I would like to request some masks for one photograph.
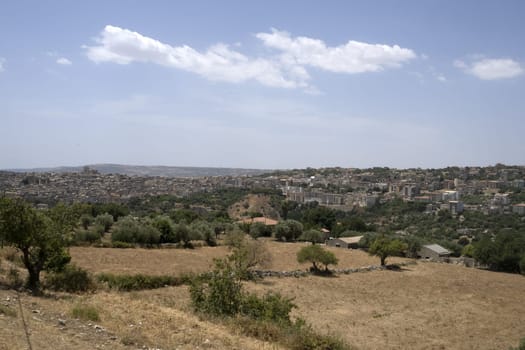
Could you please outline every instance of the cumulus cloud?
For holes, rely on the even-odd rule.
[[[102,32],[100,37],[96,39],[99,45],[91,47],[86,47],[88,57],[95,62],[112,62],[120,64],[128,64],[132,62],[148,62],[193,72],[212,80],[218,80],[236,83],[254,79],[264,85],[288,88],[307,87],[306,81],[309,77],[303,72],[292,67],[283,67],[270,60],[262,58],[250,58],[232,49],[228,45],[220,43],[212,46],[206,51],[202,53],[187,45],[179,46],[172,46],[129,30],[108,25]]]
[[[395,67],[399,67],[404,63],[412,59],[416,58],[416,54],[410,49],[402,48],[397,45],[392,46],[380,44],[370,44],[352,40],[343,45],[332,47],[328,47],[322,40],[305,37],[292,37],[289,33],[272,29],[272,33],[257,33],[256,37],[263,41],[266,46],[272,48],[277,49],[283,52],[283,61],[302,66],[306,65],[337,73],[348,73],[353,74],[358,73],[382,71],[386,68]]]
[[[5,70],[4,65],[6,61],[4,58],[0,57],[0,73],[4,71]]]
[[[97,44],[93,46],[84,46],[88,58],[97,63],[108,62],[127,64],[138,62],[152,63],[196,73],[208,79],[236,83],[253,80],[267,86],[286,88],[302,88],[306,91],[317,91],[309,83],[311,78],[307,68],[312,67],[336,73],[353,73],[376,72],[392,67],[398,67],[417,56],[412,50],[399,47],[350,41],[347,44],[335,47],[329,47],[321,40],[302,37],[293,37],[286,32],[274,30],[270,33],[259,33],[255,35],[272,51],[266,57],[249,57],[223,43],[216,44],[201,52],[187,45],[173,46],[130,30],[108,25],[95,40]],[[242,45],[235,45],[238,49]]]
[[[69,59],[62,57],[61,57],[56,60],[57,65],[58,64],[63,65],[71,65],[72,63]]]
[[[523,74],[523,69],[519,63],[511,59],[506,58],[494,59],[488,59],[484,58],[469,63],[459,60],[454,61],[454,66],[461,69],[465,72],[483,80],[492,80],[513,78]]]

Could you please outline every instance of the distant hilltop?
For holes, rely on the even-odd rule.
[[[115,164],[92,164],[94,165],[76,166],[69,166],[46,168],[14,169],[6,169],[6,171],[31,173],[41,173],[45,172],[64,173],[84,172],[89,171],[95,171],[102,174],[120,174],[132,176],[150,176],[173,177],[192,177],[215,176],[231,176],[254,175],[258,175],[270,172],[273,170],[255,169],[229,168],[201,167],[189,167],[167,166],[143,166]]]

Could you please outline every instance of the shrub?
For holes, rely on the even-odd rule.
[[[239,247],[242,245],[246,237],[245,233],[238,229],[230,231],[225,235],[224,240],[224,244],[232,248]]]
[[[114,248],[128,249],[129,248],[135,248],[135,245],[134,245],[130,243],[118,241],[115,241],[111,243],[111,247]]]
[[[83,304],[77,304],[71,309],[71,313],[72,317],[87,321],[100,321],[100,318],[98,310],[94,307],[89,305]]]
[[[65,267],[61,272],[50,273],[46,278],[45,282],[45,286],[50,289],[57,291],[76,292],[84,292],[95,289],[95,286],[91,277],[87,271],[74,265],[70,264]]]
[[[271,226],[265,225],[264,223],[260,222],[255,222],[250,225],[248,234],[253,238],[256,239],[260,237],[271,237],[272,233],[272,229]]]
[[[162,275],[164,276],[152,276],[140,274],[132,275],[116,275],[108,273],[103,273],[96,276],[97,281],[106,284],[108,288],[123,291],[128,291],[160,288],[166,286],[175,286],[189,283],[190,277],[185,276],[179,277]]]
[[[302,320],[290,321],[290,312],[295,306],[290,299],[277,294],[269,293],[262,297],[252,294],[245,294],[242,289],[239,272],[232,263],[233,259],[215,260],[215,269],[210,273],[202,275],[192,281],[190,288],[191,303],[195,311],[214,316],[224,317],[236,327],[240,328],[242,333],[267,341],[277,342],[291,349],[309,349],[342,350],[350,348],[337,337],[318,334]]]
[[[94,243],[100,241],[101,237],[100,233],[96,232],[95,230],[89,229],[81,229],[83,228],[75,230],[71,244]]]
[[[240,313],[253,319],[264,321],[269,321],[281,324],[291,324],[290,315],[292,308],[297,307],[292,303],[292,299],[286,298],[277,293],[268,293],[261,298],[254,294],[248,294],[244,296],[242,300]]]
[[[240,309],[242,301],[241,283],[238,275],[231,263],[227,259],[221,260],[216,259],[215,262],[215,267],[213,271],[206,276],[201,276],[193,281],[190,287],[190,294],[193,307],[197,311],[217,316],[227,315],[232,316],[238,313]]]
[[[300,241],[307,241],[313,243],[311,244],[319,243],[323,243],[324,241],[324,235],[321,231],[315,230],[311,230],[305,231],[299,238]]]
[[[272,257],[265,243],[260,241],[249,239],[243,239],[238,246],[234,248],[232,253],[228,259],[234,264],[235,268],[241,279],[252,279],[253,277],[251,270],[254,268],[266,268],[271,264]]]

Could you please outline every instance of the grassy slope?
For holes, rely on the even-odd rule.
[[[294,298],[298,308],[293,312],[325,332],[339,334],[360,349],[507,349],[525,335],[525,280],[523,276],[490,272],[450,265],[430,263],[420,263],[408,266],[402,271],[377,271],[326,278],[318,277],[267,279],[258,284],[248,283],[247,288],[258,292],[277,291]],[[234,334],[227,327],[204,321],[193,315],[189,306],[188,287],[171,287],[150,291],[123,293],[110,293],[101,291],[87,296],[63,296],[59,298],[35,298],[23,296],[24,314],[29,325],[34,348],[43,349],[93,349],[96,345],[114,349],[136,349],[137,345],[124,346],[123,342],[165,349],[176,348],[186,349],[201,348],[226,349],[275,349],[274,345]],[[171,250],[124,250],[77,248],[72,250],[73,260],[93,272],[106,271],[122,272],[179,273],[188,270],[198,271],[207,269],[213,255],[224,256],[228,250],[220,248],[199,248],[193,251]],[[0,349],[26,349],[19,313],[17,317],[0,315]],[[274,257],[274,269],[306,268],[295,263],[294,256],[301,244],[280,244],[268,242]],[[96,307],[100,313],[100,324],[106,331],[98,331],[87,321],[75,321],[70,315],[71,307],[80,301]],[[334,249],[341,261],[340,267],[353,267],[376,264],[378,259],[357,251]],[[0,302],[11,308],[16,308],[13,291],[0,291]],[[66,328],[58,325],[58,317],[66,320]]]

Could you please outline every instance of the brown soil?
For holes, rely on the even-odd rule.
[[[250,194],[238,202],[235,203],[228,208],[228,213],[231,218],[236,219],[240,219],[249,216],[249,213],[260,213],[267,218],[276,219],[276,220],[280,219],[279,214],[270,204],[270,197],[266,195],[260,194]]]

